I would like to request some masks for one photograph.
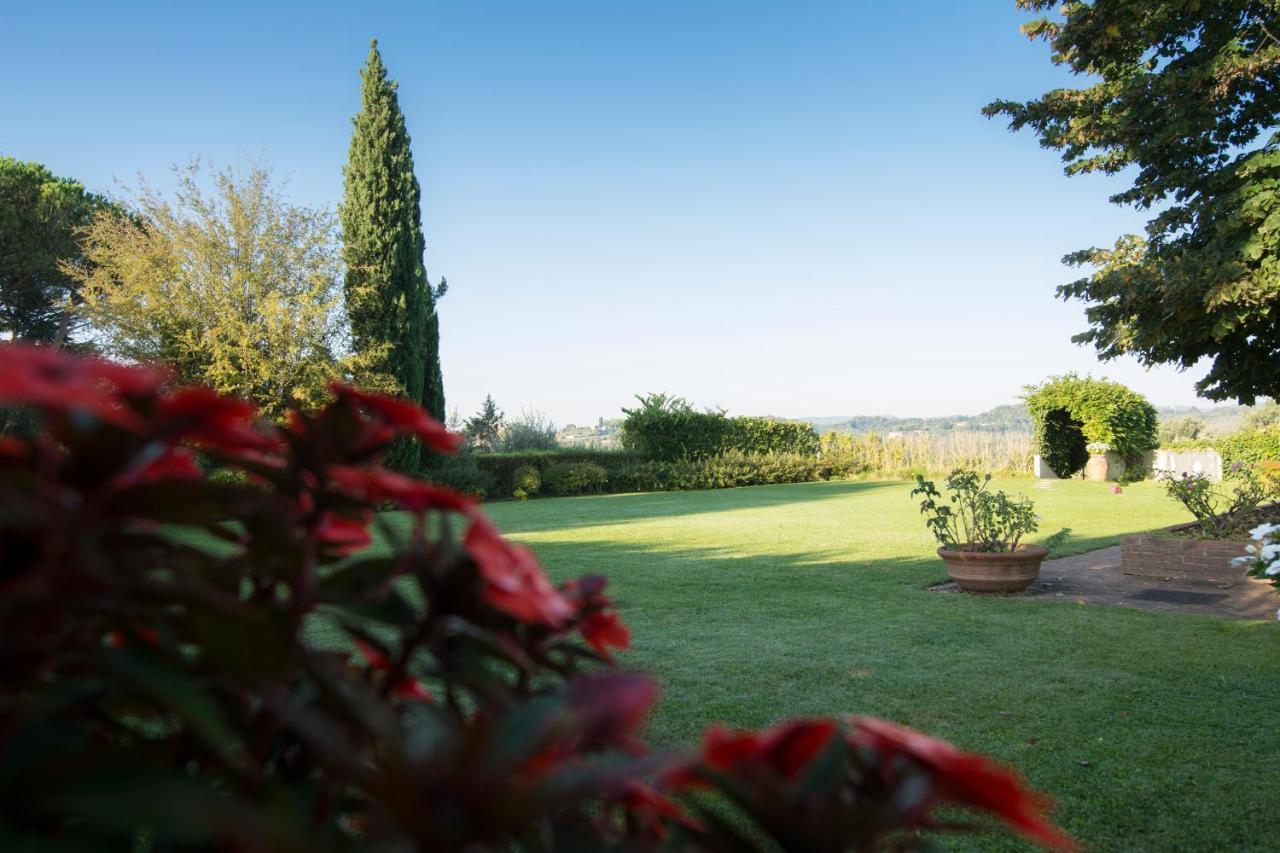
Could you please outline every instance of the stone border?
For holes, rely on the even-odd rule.
[[[1126,574],[1156,578],[1200,581],[1224,585],[1235,585],[1244,579],[1243,568],[1231,564],[1231,560],[1245,554],[1249,540],[1218,540],[1196,539],[1162,535],[1197,528],[1199,522],[1191,522],[1148,533],[1126,536],[1121,541],[1121,571]]]

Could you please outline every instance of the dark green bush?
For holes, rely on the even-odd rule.
[[[712,411],[698,412],[686,399],[660,394],[651,394],[637,397],[641,405],[635,409],[623,409],[626,416],[622,426],[622,439],[625,447],[648,459],[660,461],[673,461],[686,458],[699,459],[713,455],[724,447],[731,425],[724,413]]]
[[[621,465],[610,472],[609,478],[611,489],[617,492],[649,492],[666,490],[670,481],[670,463],[646,460]]]
[[[493,499],[512,497],[516,488],[516,471],[527,464],[537,469],[544,485],[546,470],[554,464],[588,462],[604,467],[611,485],[615,482],[615,474],[622,469],[646,461],[638,454],[622,451],[588,450],[560,450],[554,451],[533,450],[519,452],[474,454],[475,463],[490,479],[492,486],[486,495]]]
[[[513,496],[519,499],[526,499],[537,494],[541,488],[542,482],[541,473],[537,467],[526,463],[515,470],[513,478]]]
[[[424,474],[435,482],[449,486],[466,494],[482,498],[503,495],[497,478],[488,470],[479,464],[480,455],[465,451],[453,456],[434,455],[424,466]]]
[[[549,493],[559,496],[571,496],[604,491],[608,483],[607,470],[602,466],[592,462],[561,462],[549,466],[543,474],[543,485]]]

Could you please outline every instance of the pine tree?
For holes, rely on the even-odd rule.
[[[374,356],[370,384],[383,384],[390,375],[406,397],[425,405],[437,419],[445,415],[438,352],[438,319],[435,312],[435,297],[444,292],[429,285],[424,264],[425,243],[421,223],[421,188],[415,176],[409,136],[397,96],[397,84],[389,79],[375,40],[371,42],[369,58],[361,73],[361,108],[355,119],[344,176],[344,201],[339,210],[344,244],[346,306],[356,353]],[[396,447],[388,463],[408,471],[419,466],[419,454],[416,448]]]
[[[466,421],[463,432],[471,446],[475,449],[485,451],[493,451],[497,449],[504,428],[504,413],[497,408],[491,395],[487,395],[480,411]]]

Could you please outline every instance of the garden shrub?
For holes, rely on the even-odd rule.
[[[825,479],[827,470],[823,463],[814,456],[792,453],[750,453],[736,450],[724,452],[702,460],[684,459],[668,464],[666,471],[666,488],[677,490],[696,490],[804,482]]]
[[[712,411],[699,412],[685,399],[661,394],[637,396],[640,406],[635,409],[623,409],[626,416],[622,428],[624,446],[651,460],[671,462],[681,459],[703,459],[726,452],[817,454],[819,445],[817,434],[809,424],[757,417],[728,417],[724,412]]]
[[[426,460],[423,473],[435,482],[451,487],[468,495],[480,498],[501,496],[501,487],[497,478],[478,461],[483,457],[463,447],[454,455],[431,454]]]
[[[647,754],[639,736],[658,694],[652,679],[614,668],[613,654],[631,640],[598,575],[552,584],[529,549],[507,542],[467,495],[383,468],[381,458],[397,435],[412,434],[438,454],[455,449],[458,440],[413,403],[341,387],[320,410],[291,412],[283,427],[261,422],[252,405],[200,388],[172,389],[161,371],[73,357],[53,349],[8,346],[0,351],[0,402],[41,407],[46,434],[0,441],[0,625],[0,790],[0,836],[18,850],[270,850],[285,853],[372,850],[675,850],[702,851],[911,849],[958,805],[988,813],[1035,842],[1065,850],[1073,843],[1045,819],[1046,800],[1006,767],[874,717],[791,719],[762,732],[709,729],[700,752]],[[195,461],[192,447],[245,474],[248,483],[212,483]],[[382,529],[380,547],[372,547],[375,507],[386,502],[409,514],[412,523]]]
[[[723,412],[698,412],[686,399],[660,394],[637,396],[640,406],[634,409],[623,409],[625,416],[622,427],[623,446],[647,459],[668,462],[685,458],[706,458],[722,449],[730,429],[729,420]]]
[[[1088,457],[1087,445],[1103,445],[1120,456],[1127,466],[1139,466],[1147,452],[1157,447],[1158,419],[1154,407],[1142,396],[1119,383],[1069,374],[1051,378],[1040,385],[1026,387],[1025,403],[1032,419],[1035,446],[1046,463],[1059,477],[1069,477],[1082,468]]]
[[[1161,479],[1169,496],[1180,503],[1195,516],[1200,526],[1199,533],[1205,538],[1227,538],[1240,535],[1253,521],[1255,515],[1264,502],[1272,500],[1276,497],[1275,480],[1265,475],[1260,466],[1238,461],[1226,466],[1223,483],[1215,484],[1202,473],[1185,473],[1178,475],[1168,472],[1163,473]]]
[[[608,483],[608,474],[604,467],[592,462],[558,462],[548,467],[542,476],[544,488],[551,494],[559,496],[570,496],[603,491]]]
[[[541,475],[538,468],[532,465],[525,464],[517,468],[513,477],[513,496],[519,499],[526,499],[537,494],[541,488],[542,482]]]
[[[803,422],[787,421],[758,417],[734,417],[729,419],[729,426],[722,440],[721,452],[733,450],[754,453],[785,453],[815,455],[819,448],[818,435],[810,424]]]
[[[561,463],[593,463],[605,469],[609,483],[614,484],[616,472],[645,460],[639,454],[623,451],[595,450],[589,449],[573,450],[561,449],[552,451],[538,450],[504,453],[478,453],[473,456],[475,464],[492,480],[493,487],[486,495],[490,498],[505,498],[514,496],[516,472],[525,465],[538,469],[541,479],[545,482],[545,472],[550,466]]]
[[[1235,463],[1254,464],[1280,460],[1280,427],[1265,427],[1257,429],[1244,429],[1214,441],[1213,445],[1222,455],[1224,466],[1229,466]]]
[[[651,460],[646,460],[621,464],[609,473],[609,482],[614,491],[623,492],[651,492],[668,490],[670,480],[670,464]]]

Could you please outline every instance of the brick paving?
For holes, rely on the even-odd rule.
[[[1189,579],[1180,573],[1164,577],[1144,566],[1142,576],[1121,571],[1121,546],[1115,546],[1081,555],[1044,561],[1039,579],[1024,592],[1015,595],[1029,600],[1127,607],[1160,612],[1194,613],[1229,618],[1259,620],[1274,620],[1280,605],[1280,597],[1269,583],[1239,574],[1232,576],[1216,576],[1214,580]],[[932,588],[941,592],[959,592],[951,582]]]

